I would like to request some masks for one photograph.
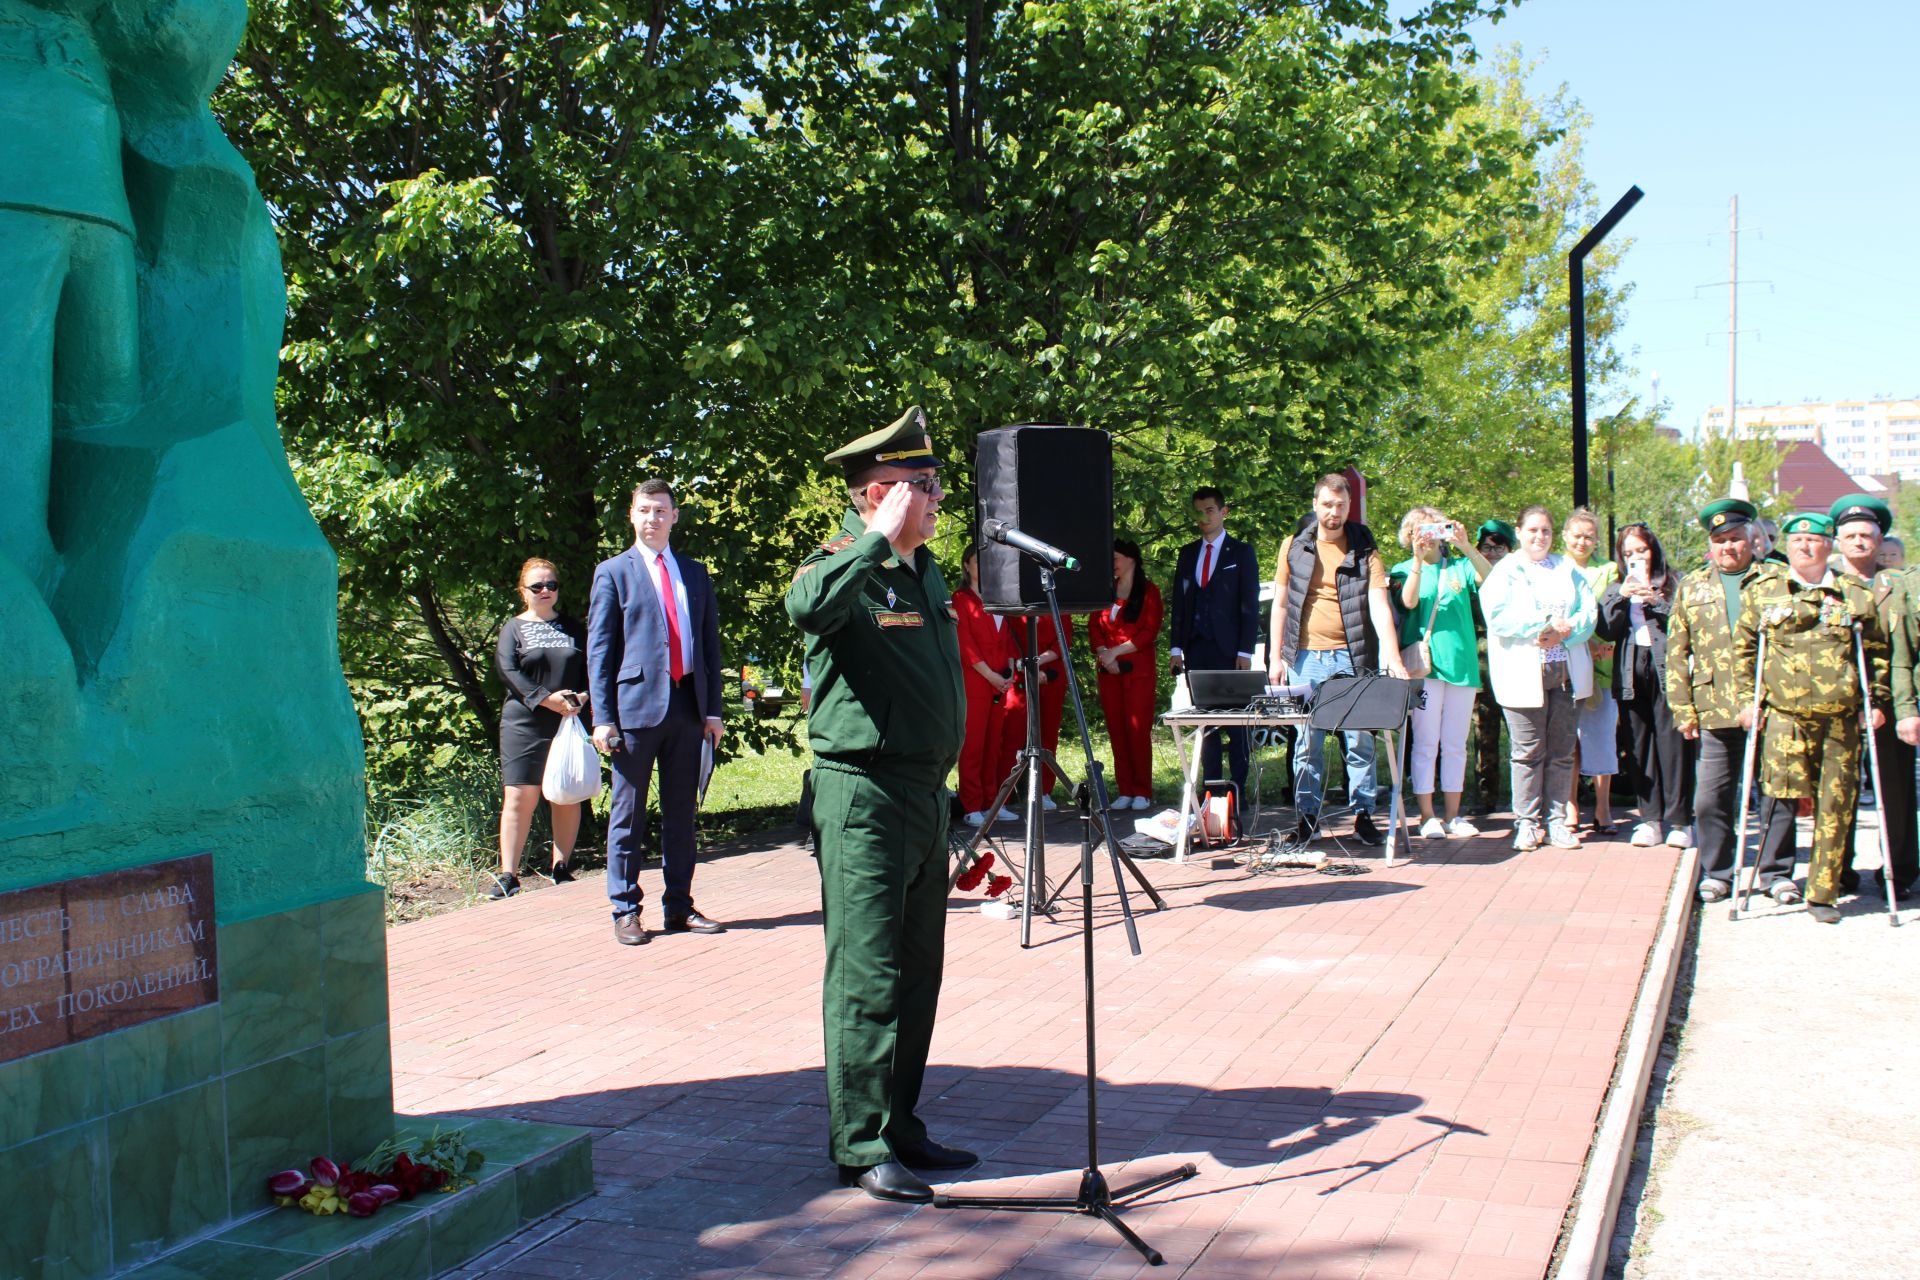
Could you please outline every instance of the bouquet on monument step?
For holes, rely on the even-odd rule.
[[[465,1129],[445,1130],[436,1127],[431,1135],[389,1138],[359,1162],[359,1167],[341,1165],[324,1156],[314,1158],[306,1170],[288,1169],[268,1178],[268,1193],[280,1207],[297,1207],[321,1217],[340,1213],[366,1218],[394,1200],[410,1200],[426,1191],[449,1193],[476,1182],[473,1174],[484,1162],[484,1154],[468,1145]]]

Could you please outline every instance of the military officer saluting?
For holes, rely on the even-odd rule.
[[[785,599],[789,615],[804,633],[812,693],[808,730],[813,752],[813,832],[820,861],[826,952],[823,1005],[831,1154],[844,1185],[857,1185],[877,1199],[928,1202],[933,1190],[914,1170],[964,1169],[978,1157],[933,1141],[917,1112],[942,977],[947,890],[947,776],[961,752],[965,715],[961,661],[948,588],[925,543],[935,532],[943,493],[924,413],[916,406],[898,420],[827,455],[845,470],[850,504],[839,535],[804,560]]]
[[[1862,690],[1854,646],[1855,629],[1861,634],[1873,704],[1872,729],[1885,723],[1889,692],[1887,674],[1888,644],[1867,582],[1846,570],[1829,568],[1835,526],[1828,515],[1802,512],[1784,522],[1788,572],[1757,579],[1744,594],[1735,636],[1737,690],[1742,727],[1753,725],[1753,669],[1760,634],[1765,633],[1768,648],[1760,675],[1765,739],[1763,790],[1777,799],[1815,798],[1813,846],[1805,896],[1811,918],[1835,924],[1846,836],[1858,794],[1858,764],[1861,745]]]
[[[1756,508],[1744,500],[1729,497],[1703,507],[1697,517],[1709,535],[1708,564],[1683,579],[1669,619],[1666,695],[1675,724],[1682,736],[1698,743],[1695,818],[1702,869],[1697,892],[1702,902],[1724,901],[1733,890],[1737,815],[1746,740],[1739,712],[1750,701],[1752,658],[1747,657],[1743,680],[1736,669],[1735,629],[1744,595],[1759,580],[1782,572],[1770,562],[1756,559]],[[1794,879],[1795,808],[1766,795],[1760,804],[1761,846],[1755,873],[1761,889],[1785,906],[1803,900]]]
[[[1834,503],[1829,513],[1835,524],[1837,549],[1843,565],[1854,574],[1870,580],[1875,605],[1888,636],[1893,658],[1889,682],[1893,693],[1890,722],[1874,731],[1880,767],[1881,807],[1896,894],[1912,892],[1920,860],[1915,805],[1915,741],[1920,739],[1920,702],[1916,702],[1913,674],[1916,622],[1914,604],[1909,591],[1910,578],[1902,571],[1878,567],[1879,550],[1892,524],[1892,511],[1882,499],[1858,492]],[[1851,822],[1843,847],[1849,855],[1840,877],[1843,891],[1857,889],[1860,876],[1851,866],[1854,847]],[[1888,868],[1881,869],[1883,892]]]

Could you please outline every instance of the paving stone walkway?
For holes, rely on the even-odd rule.
[[[1115,1184],[1195,1162],[1201,1174],[1129,1208],[1126,1220],[1168,1256],[1165,1269],[1147,1268],[1105,1225],[1082,1217],[893,1207],[838,1188],[827,1160],[818,1009],[821,944],[814,863],[792,845],[751,844],[704,862],[695,884],[701,910],[731,923],[726,936],[661,935],[643,949],[615,946],[600,883],[577,883],[400,927],[389,934],[396,1100],[402,1112],[504,1115],[594,1128],[598,1193],[473,1263],[463,1277],[807,1276],[913,1278],[1124,1276],[1536,1279],[1548,1273],[1679,854],[1612,844],[1515,856],[1502,839],[1416,842],[1416,860],[1386,869],[1375,850],[1325,871],[1252,873],[1229,862],[1141,863],[1169,904],[1157,913],[1136,893],[1143,955],[1129,956],[1108,864],[1101,863],[1095,898],[1101,1161]],[[1078,909],[1035,923],[1032,949],[1017,946],[1017,923],[983,917],[976,897],[956,894],[949,922],[947,976],[923,1113],[941,1140],[978,1149],[987,1158],[957,1190],[1072,1195],[1087,1152]],[[1071,820],[1056,818],[1050,862],[1059,873],[1077,864]],[[642,878],[657,903],[658,871]]]

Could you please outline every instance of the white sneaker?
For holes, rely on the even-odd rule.
[[[968,825],[976,827],[983,826],[986,822],[986,815],[984,811],[973,811],[965,814],[965,821]]]
[[[1529,852],[1538,848],[1542,842],[1538,827],[1530,821],[1522,820],[1516,823],[1513,846],[1516,851]]]
[[[1562,848],[1580,848],[1580,841],[1577,835],[1563,822],[1554,822],[1549,825],[1548,842],[1555,847]]]
[[[1665,842],[1668,846],[1680,849],[1686,849],[1692,845],[1691,829],[1677,827],[1669,830],[1666,837]]]
[[[1430,839],[1437,839],[1444,838],[1448,832],[1445,825],[1437,816],[1425,820],[1421,825],[1418,833],[1421,838]]]
[[[1058,805],[1051,795],[1042,796],[1041,803],[1042,811],[1049,812],[1057,811]]]
[[[1142,811],[1152,808],[1152,799],[1150,796],[1140,795],[1132,798],[1132,809]]]
[[[1020,820],[1022,815],[1011,809],[1002,807],[999,811],[997,821],[1016,821]]]
[[[1456,816],[1445,824],[1446,835],[1456,838],[1466,838],[1475,837],[1480,834],[1480,829],[1473,823],[1462,816]]]
[[[1634,827],[1629,842],[1631,846],[1645,848],[1653,847],[1661,842],[1662,837],[1658,825],[1644,821]]]

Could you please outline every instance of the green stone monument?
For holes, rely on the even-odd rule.
[[[336,564],[292,477],[274,421],[274,385],[286,298],[273,230],[250,173],[206,106],[247,20],[242,0],[0,0],[0,595],[6,599],[8,678],[0,683],[0,1145],[0,1278],[291,1274],[328,1257],[385,1258],[377,1274],[433,1275],[586,1189],[588,1151],[577,1133],[488,1121],[474,1141],[492,1155],[480,1185],[429,1206],[395,1205],[363,1223],[269,1209],[263,1179],[320,1152],[354,1160],[394,1132],[382,892],[364,880],[363,745],[336,653]]]

